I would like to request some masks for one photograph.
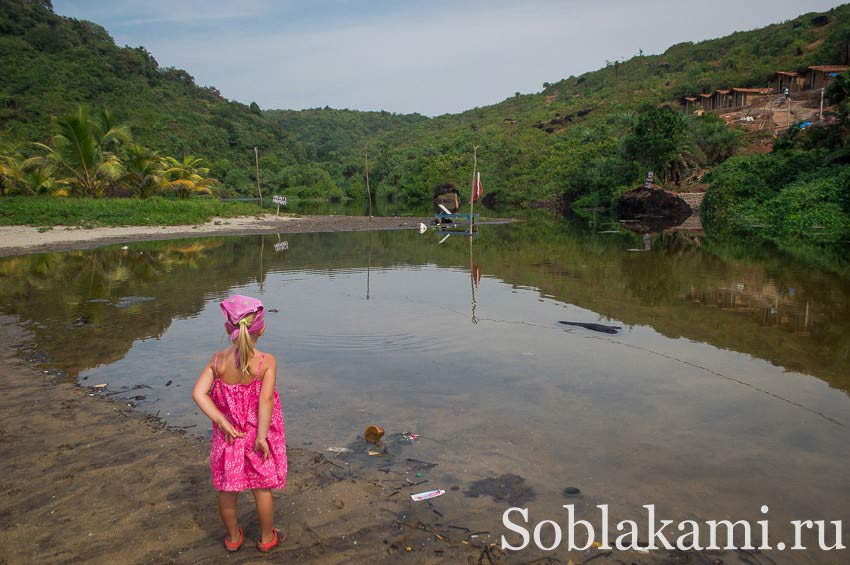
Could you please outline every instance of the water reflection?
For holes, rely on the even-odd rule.
[[[593,233],[553,218],[504,226],[484,226],[485,238],[451,237],[459,242],[437,246],[436,235],[407,232],[380,232],[333,234],[288,234],[285,242],[278,236],[203,239],[134,244],[125,250],[117,246],[88,251],[31,255],[0,260],[0,292],[4,309],[31,322],[45,349],[71,374],[122,358],[135,340],[161,336],[174,320],[196,316],[210,297],[255,281],[262,292],[269,272],[342,273],[365,266],[366,298],[372,297],[373,270],[405,266],[435,265],[444,268],[464,267],[470,273],[473,322],[476,318],[476,291],[483,263],[491,276],[519,288],[537,289],[545,297],[572,304],[629,325],[648,325],[665,336],[692,340],[747,353],[789,369],[818,376],[838,388],[850,391],[850,312],[850,286],[843,278],[774,259],[726,259],[695,246],[687,234],[667,233],[646,241],[645,235]],[[127,296],[156,298],[148,303],[116,308],[117,300]],[[67,348],[69,339],[80,346]]]
[[[538,516],[559,516],[563,483],[580,486],[585,504],[611,503],[633,517],[643,503],[657,502],[666,515],[757,520],[762,503],[780,506],[772,516],[840,518],[850,503],[846,478],[850,417],[848,280],[770,256],[753,257],[697,246],[687,233],[651,235],[647,251],[643,234],[585,229],[567,220],[540,218],[516,224],[480,227],[479,237],[452,236],[440,245],[444,234],[408,232],[293,234],[142,243],[77,252],[0,259],[0,305],[29,324],[43,350],[72,375],[102,383],[138,405],[182,426],[209,427],[191,402],[188,388],[211,351],[226,344],[216,301],[233,291],[260,296],[267,306],[269,328],[260,345],[283,359],[282,385],[290,441],[322,448],[355,441],[366,425],[379,423],[388,430],[418,432],[422,437],[409,456],[438,464],[427,473],[434,486],[464,484],[505,473],[521,476],[539,495],[531,504]],[[465,515],[481,512],[480,529],[494,529],[492,500],[443,497],[440,504]],[[559,319],[624,327],[615,336],[559,324]]]

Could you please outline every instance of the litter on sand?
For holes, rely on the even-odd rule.
[[[378,444],[385,433],[383,428],[379,426],[374,425],[370,425],[365,429],[364,436],[365,441],[371,444]]]
[[[444,494],[447,491],[440,489],[424,492],[410,495],[413,501],[421,501],[430,499],[438,497]]]
[[[341,447],[328,447],[326,451],[337,454],[348,453],[351,451],[349,448]]]
[[[93,387],[92,388],[100,390],[105,388],[109,385],[106,383],[101,383],[103,384],[99,384],[93,385]]]

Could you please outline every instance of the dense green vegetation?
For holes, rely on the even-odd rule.
[[[850,74],[846,73],[837,77],[830,87],[829,96],[837,105],[836,123],[803,129],[796,127],[775,143],[771,154],[733,157],[712,171],[709,178],[711,186],[703,206],[703,217],[706,225],[715,235],[747,238],[751,241],[768,241],[795,253],[804,255],[829,249],[844,248],[850,244],[850,135]]]
[[[58,198],[45,196],[31,197],[14,196],[4,198],[0,207],[0,225],[19,225],[52,226],[59,225],[84,227],[140,225],[167,225],[198,224],[208,222],[214,217],[230,217],[259,214],[260,208],[256,204],[239,202],[223,202],[216,199],[199,197],[186,200],[158,197],[153,197],[142,200],[132,199],[80,198]]]
[[[479,162],[490,205],[517,206],[536,200],[572,202],[577,206],[607,205],[651,170],[669,186],[686,185],[692,172],[719,165],[708,178],[712,184],[705,206],[706,226],[720,234],[752,237],[789,246],[842,246],[850,236],[847,195],[846,110],[835,127],[792,133],[769,155],[731,157],[747,140],[714,116],[683,116],[672,103],[683,95],[731,86],[764,86],[775,69],[796,70],[811,64],[847,63],[850,41],[850,5],[706,42],[676,44],[661,55],[638,55],[590,73],[545,84],[541,93],[514,95],[495,105],[437,117],[328,109],[296,111],[270,110],[226,100],[213,88],[198,87],[186,71],[161,67],[144,48],[118,47],[101,26],[55,15],[48,0],[0,0],[0,176],[1,193],[142,196],[216,191],[220,195],[254,195],[256,184],[253,147],[259,147],[262,190],[302,198],[361,197],[365,191],[365,152],[368,144],[371,186],[376,196],[416,207],[430,200],[433,188],[448,182],[468,191],[472,144],[479,145]],[[19,203],[4,215],[45,225],[58,221],[47,199],[37,200],[47,211],[39,218]],[[829,94],[836,103],[846,98],[848,79],[842,79]]]
[[[101,26],[55,15],[48,0],[0,0],[0,131],[7,142],[49,141],[52,118],[73,113],[80,101],[93,109],[106,108],[130,127],[137,142],[166,155],[196,155],[207,160],[223,194],[254,194],[253,146],[259,147],[263,190],[305,197],[363,195],[364,147],[368,143],[373,191],[411,203],[426,201],[433,187],[450,181],[465,191],[470,171],[472,144],[480,145],[480,163],[486,189],[499,202],[510,204],[561,198],[574,199],[593,192],[598,202],[641,177],[651,161],[628,150],[628,136],[639,133],[640,108],[676,100],[679,96],[719,87],[764,85],[774,69],[794,70],[809,64],[846,62],[850,25],[850,6],[838,7],[824,15],[807,14],[790,21],[710,41],[678,44],[659,55],[638,55],[583,75],[546,84],[541,93],[513,95],[499,104],[435,118],[342,110],[263,111],[257,106],[227,101],[213,88],[198,87],[186,71],[161,67],[144,48],[119,48]],[[720,161],[735,147],[719,124],[692,120],[681,143],[667,164],[670,181],[683,178],[682,166],[709,165]]]
[[[49,194],[59,196],[138,196],[143,198],[156,194],[172,194],[182,198],[195,194],[211,194],[218,181],[208,176],[209,170],[202,159],[189,155],[179,160],[173,157],[163,156],[152,150],[132,142],[130,130],[126,125],[118,124],[109,111],[103,110],[98,119],[93,120],[80,108],[74,113],[56,119],[56,133],[49,144],[35,143],[36,155],[29,157],[16,145],[0,145],[0,195],[17,192],[26,195]]]

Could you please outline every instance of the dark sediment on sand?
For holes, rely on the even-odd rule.
[[[223,532],[216,510],[216,495],[210,484],[207,442],[166,426],[161,420],[131,410],[126,403],[89,396],[90,391],[45,368],[29,335],[8,316],[0,316],[0,494],[0,563],[57,562],[82,561],[108,563],[153,562],[216,562],[227,558],[221,542]],[[470,540],[463,531],[443,532],[409,498],[410,485],[401,477],[352,470],[341,458],[291,447],[287,489],[275,492],[277,525],[287,531],[287,540],[274,558],[329,563],[405,558],[415,562],[476,562],[483,553],[499,558],[499,549]],[[233,562],[257,561],[262,557],[254,545],[257,527],[249,492],[240,497],[240,520],[248,540],[240,552],[227,559]]]

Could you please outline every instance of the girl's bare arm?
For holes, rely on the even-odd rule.
[[[270,426],[273,404],[276,379],[276,358],[272,355],[268,355],[269,361],[262,382],[259,402],[257,439],[261,441],[265,440]]]
[[[207,366],[203,369],[194,386],[192,395],[194,400],[199,407],[210,419],[214,423],[224,432],[228,442],[232,443],[233,439],[237,437],[242,437],[246,434],[237,430],[224,416],[218,409],[215,404],[209,396],[209,391],[211,390],[214,378],[213,368],[211,359]]]

